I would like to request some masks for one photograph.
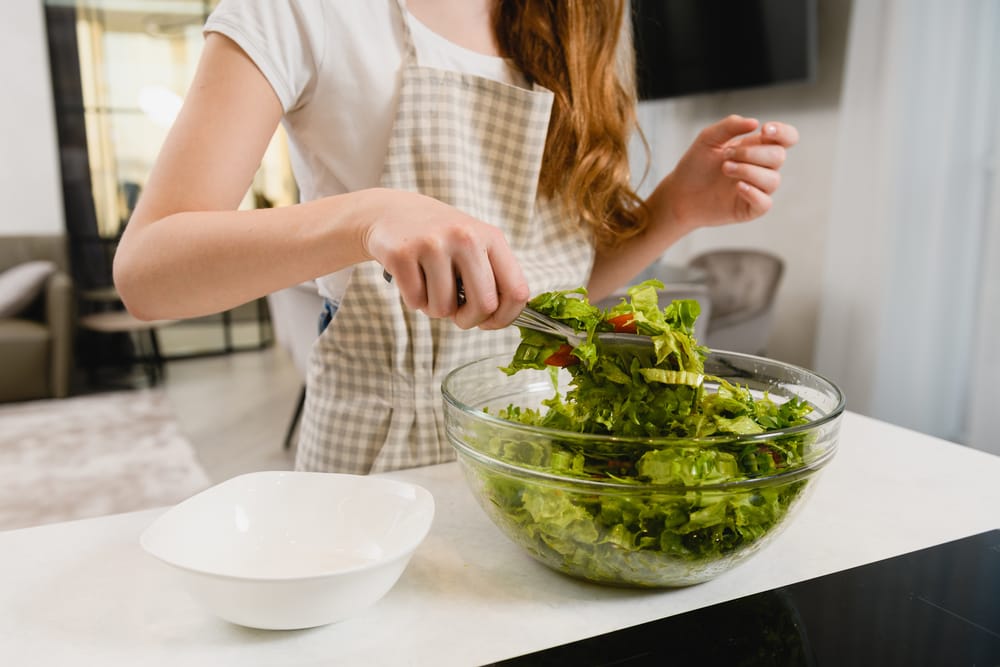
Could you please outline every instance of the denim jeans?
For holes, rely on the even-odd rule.
[[[340,304],[325,298],[323,307],[318,320],[318,333],[321,335],[329,325],[337,311]]]

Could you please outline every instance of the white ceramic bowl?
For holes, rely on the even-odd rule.
[[[139,538],[143,549],[174,568],[186,589],[209,610],[234,624],[263,629],[293,629],[313,627],[339,621],[372,605],[392,588],[429,530],[435,512],[432,494],[417,485],[375,477],[339,474],[274,471],[250,473],[227,480],[180,503],[160,516]]]

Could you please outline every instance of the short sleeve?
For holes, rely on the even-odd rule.
[[[224,35],[235,42],[255,64],[272,86],[286,114],[301,105],[315,84],[318,69],[323,57],[324,43],[324,23],[322,0],[222,0],[206,21],[204,33],[216,32]]]

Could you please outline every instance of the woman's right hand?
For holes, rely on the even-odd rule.
[[[406,306],[436,318],[450,318],[461,328],[497,329],[507,326],[519,313],[530,297],[526,278],[499,228],[481,221],[435,199],[417,193],[378,188],[366,192],[377,212],[363,224],[361,244],[366,254],[379,263],[392,275]],[[460,306],[457,291],[458,277],[463,285],[465,300]]]
[[[283,113],[281,102],[264,76],[237,44],[217,33],[208,34],[197,73],[119,245],[115,259],[115,282],[130,312],[143,319],[177,319],[217,313],[291,285],[374,259],[391,272],[407,306],[435,317],[449,317],[461,328],[501,329],[514,319],[528,299],[527,283],[500,230],[429,197],[413,193],[377,188],[335,195],[285,207],[243,211],[237,210]],[[457,302],[456,279],[462,277],[467,301],[460,308]]]

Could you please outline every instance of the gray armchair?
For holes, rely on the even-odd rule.
[[[708,322],[707,343],[711,348],[766,356],[774,312],[775,297],[781,282],[784,266],[782,258],[769,252],[753,249],[719,249],[705,252],[690,259],[689,266],[705,272],[712,304],[712,313]]]
[[[69,394],[73,363],[73,337],[75,326],[75,302],[73,286],[67,270],[66,237],[59,235],[47,236],[22,236],[0,237],[0,272],[33,260],[46,260],[54,263],[57,269],[45,279],[45,283],[36,298],[19,313],[0,318],[0,402],[65,397]]]

